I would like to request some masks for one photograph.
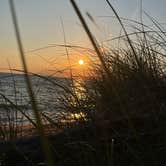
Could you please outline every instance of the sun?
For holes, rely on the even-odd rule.
[[[81,59],[78,61],[79,65],[83,65],[84,64],[84,60]]]

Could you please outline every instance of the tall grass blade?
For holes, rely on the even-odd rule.
[[[112,5],[109,0],[106,0],[107,3],[110,7],[117,18],[117,19],[119,22],[126,36],[128,42],[135,57],[137,63],[139,66],[139,62],[136,51],[135,52],[134,46],[133,46],[131,41],[125,28],[118,14],[115,9]]]
[[[25,56],[24,55],[24,51],[21,39],[19,28],[18,24],[17,17],[14,5],[14,1],[13,0],[9,0],[9,2],[13,24],[17,41],[19,51],[20,55],[20,57],[22,64],[25,75],[25,80],[27,85],[27,89],[30,99],[31,99],[32,109],[34,113],[35,119],[36,119],[37,129],[39,133],[41,140],[41,144],[43,148],[43,150],[45,154],[47,166],[53,166],[53,161],[51,155],[51,153],[48,142],[45,136],[44,131],[44,130],[40,116],[38,106],[37,108],[37,103],[34,95],[30,78],[29,79],[28,69]]]
[[[68,47],[66,46],[67,44],[65,31],[64,24],[62,18],[61,19],[61,23],[63,32],[63,36],[65,47],[65,48],[67,59],[69,65],[70,77],[73,85],[73,75],[72,71],[70,58],[69,55]]]
[[[107,67],[105,62],[103,58],[100,50],[96,42],[96,41],[93,36],[89,29],[89,28],[84,18],[81,13],[81,12],[79,8],[75,2],[74,0],[70,0],[71,3],[77,15],[81,22],[84,29],[88,36],[90,41],[92,44],[92,45],[94,48],[100,61],[103,68],[107,75],[109,76],[110,74],[108,67]]]

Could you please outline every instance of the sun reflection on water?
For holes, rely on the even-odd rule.
[[[62,121],[64,122],[68,122],[70,123],[82,120],[86,121],[86,115],[82,110],[81,112],[80,103],[83,103],[86,96],[85,95],[85,90],[86,90],[83,84],[83,80],[81,79],[76,79],[72,82],[73,86],[72,84],[72,89],[74,96],[71,96],[70,103],[71,104],[69,104],[71,108],[70,109],[72,110],[71,113],[68,114],[65,120]]]

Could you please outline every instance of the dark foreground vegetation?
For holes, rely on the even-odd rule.
[[[89,79],[85,78],[81,78],[81,82],[79,86],[73,86],[73,78],[71,78],[71,87],[61,87],[65,93],[60,97],[62,103],[64,112],[72,113],[74,121],[70,122],[66,121],[66,125],[58,133],[54,132],[47,133],[47,137],[49,141],[51,151],[55,165],[60,166],[123,166],[138,166],[143,165],[160,166],[164,166],[166,162],[166,72],[165,53],[166,49],[165,36],[165,32],[158,22],[148,15],[147,16],[154,24],[154,30],[141,22],[133,22],[133,32],[129,33],[124,29],[124,34],[113,40],[119,40],[123,45],[112,50],[108,49],[102,52],[96,52],[100,59],[102,56],[102,64],[93,64],[93,70],[89,75]],[[5,166],[10,165],[24,166],[37,165],[45,165],[45,157],[42,149],[40,145],[40,141],[39,136],[33,136],[29,138],[22,138],[0,142],[0,164]],[[63,126],[51,117],[40,115],[45,117],[53,128]],[[123,20],[116,16],[123,28]],[[101,50],[96,43],[95,50]],[[86,31],[89,36],[91,36],[90,32]],[[84,28],[89,28],[83,24]]]

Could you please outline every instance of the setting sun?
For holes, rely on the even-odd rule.
[[[78,61],[79,65],[83,65],[84,63],[85,62],[81,59]]]

